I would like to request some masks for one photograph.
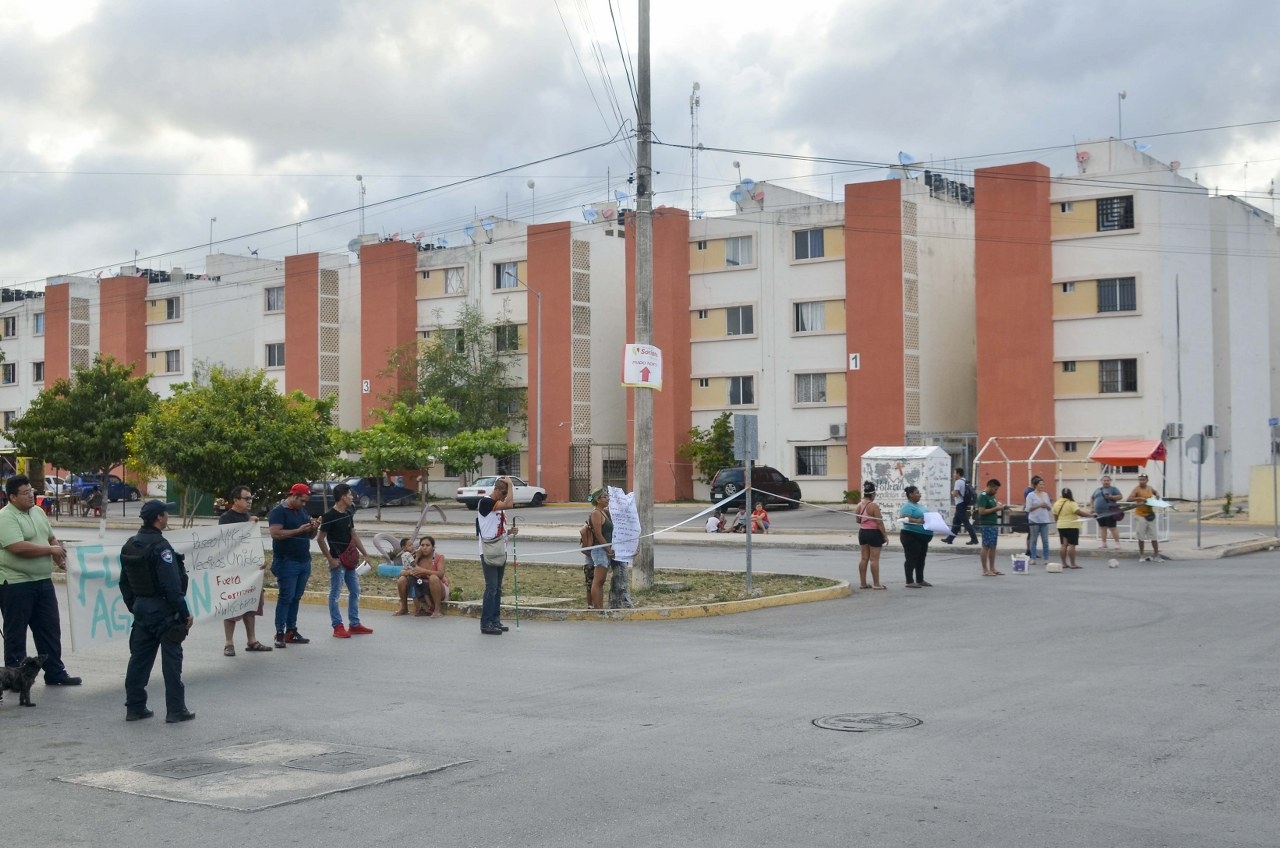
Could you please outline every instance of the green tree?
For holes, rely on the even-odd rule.
[[[731,425],[731,416],[729,412],[724,412],[715,419],[708,430],[694,426],[688,433],[689,441],[677,448],[678,455],[691,461],[697,470],[697,479],[701,482],[709,484],[719,469],[740,464],[733,456],[734,431]]]
[[[452,431],[485,430],[497,427],[527,429],[527,393],[517,383],[511,367],[513,357],[508,353],[496,350],[499,334],[508,339],[516,328],[504,319],[488,323],[478,308],[466,305],[459,314],[454,327],[434,329],[432,341],[423,347],[417,361],[417,388],[419,402],[437,397],[460,415]],[[441,325],[442,313],[436,311],[436,325]]]
[[[159,402],[153,411],[140,417],[127,436],[131,466],[157,468],[185,487],[223,494],[236,485],[247,485],[260,498],[271,499],[292,483],[317,478],[336,458],[338,446],[333,437],[331,418],[335,401],[331,398],[315,399],[297,391],[282,395],[263,371],[239,372],[214,366],[207,375],[198,375],[192,382],[175,385],[172,396]]]
[[[433,397],[420,404],[395,403],[390,410],[381,411],[378,421],[366,429],[346,433],[343,438],[343,449],[358,452],[358,459],[348,460],[348,469],[361,476],[375,476],[380,483],[383,470],[412,468],[420,471],[425,478],[431,465],[438,461],[447,462],[450,467],[465,472],[477,470],[484,455],[504,455],[517,451],[519,446],[506,440],[507,429],[501,426],[480,430],[459,430],[461,416],[441,399]]]
[[[12,422],[5,435],[21,453],[36,457],[72,472],[97,472],[105,475],[125,461],[129,452],[125,437],[138,418],[153,409],[158,399],[149,389],[147,376],[134,377],[132,366],[122,365],[111,357],[98,355],[91,365],[76,367],[70,379],[61,377],[39,393],[24,415]]]

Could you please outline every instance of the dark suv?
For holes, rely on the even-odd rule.
[[[798,508],[801,497],[801,490],[797,483],[787,478],[774,468],[768,466],[756,465],[752,470],[753,501],[768,504],[778,504],[792,508]],[[744,489],[745,467],[723,468],[717,472],[711,483],[711,501],[717,502]],[[738,500],[731,505],[739,505]]]

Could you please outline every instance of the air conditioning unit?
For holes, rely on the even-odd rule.
[[[845,438],[847,433],[847,425],[844,423],[834,423],[829,426],[829,434],[830,438]]]
[[[1210,424],[1204,426],[1203,431],[1204,438],[1217,438],[1218,436],[1219,429],[1216,425]]]
[[[1183,425],[1179,422],[1166,424],[1162,437],[1164,440],[1182,439],[1183,435]]]

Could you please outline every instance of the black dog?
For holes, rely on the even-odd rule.
[[[23,706],[35,706],[30,697],[31,689],[46,658],[42,655],[34,658],[29,657],[24,659],[17,667],[5,667],[0,670],[0,698],[5,690],[19,693],[19,703]]]

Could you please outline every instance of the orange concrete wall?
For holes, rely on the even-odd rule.
[[[860,371],[846,371],[847,405],[847,458],[849,489],[861,487],[861,455],[874,446],[905,444],[904,342],[901,189],[897,180],[845,185],[846,305],[847,322],[846,339],[847,353],[860,353]]]
[[[314,398],[319,392],[319,256],[315,253],[285,257],[285,351],[286,361],[284,385],[286,391],[298,390]]]
[[[691,464],[676,454],[676,448],[685,442],[692,424],[691,391],[689,219],[688,213],[681,209],[667,208],[653,211],[653,291],[652,342],[661,350],[663,359],[663,390],[654,393],[654,502],[693,499],[693,473]],[[627,343],[634,342],[635,310],[635,253],[634,228],[629,228],[627,240]],[[634,393],[649,389],[627,389],[628,443],[634,459]],[[633,463],[629,463],[629,472],[634,480]]]
[[[692,400],[689,313],[689,213],[681,209],[656,209],[653,214],[653,343],[662,353],[662,391],[653,394],[653,502],[686,501],[694,497],[694,470],[689,462],[676,455],[676,448],[687,440],[692,423]],[[627,228],[627,342],[635,342],[635,228]],[[635,393],[653,389],[627,389],[627,443],[635,458]],[[634,483],[635,471],[631,463],[626,468]]]
[[[571,427],[543,427],[543,421],[572,421],[572,271],[571,267],[572,231],[568,222],[529,226],[527,256],[527,287],[541,295],[542,345],[539,351],[538,320],[538,298],[528,293],[528,453],[530,464],[526,476],[547,490],[549,501],[565,501],[569,499]],[[538,474],[538,430],[542,430],[541,475]],[[538,381],[538,355],[542,356],[542,385]],[[542,421],[537,415],[539,395],[542,400]]]
[[[147,327],[147,300],[148,280],[144,277],[126,276],[102,279],[100,283],[100,309],[99,348],[102,354],[111,356],[121,364],[132,365],[134,375],[145,374],[147,369],[146,356],[148,342]]]
[[[416,361],[417,287],[417,248],[413,243],[399,241],[363,245],[360,252],[361,326],[361,379],[371,380],[371,390],[361,399],[361,421],[364,426],[374,423],[373,412],[389,406],[389,399],[416,386],[416,366],[410,365],[392,374],[390,367],[393,353],[398,349],[408,350],[411,363]]]
[[[1055,433],[1052,300],[1052,263],[1048,168],[1036,162],[977,170],[975,174],[975,252],[977,315],[976,325],[978,413],[978,444],[980,449],[990,437],[1043,436]],[[1020,495],[1026,479],[1025,464],[1002,483],[1010,497]],[[1035,441],[1010,441],[1005,450],[1024,443],[1029,453]]]
[[[45,334],[44,339],[45,385],[50,387],[57,378],[70,378],[69,321],[69,310],[71,287],[65,284],[46,286],[44,301],[45,307]]]

